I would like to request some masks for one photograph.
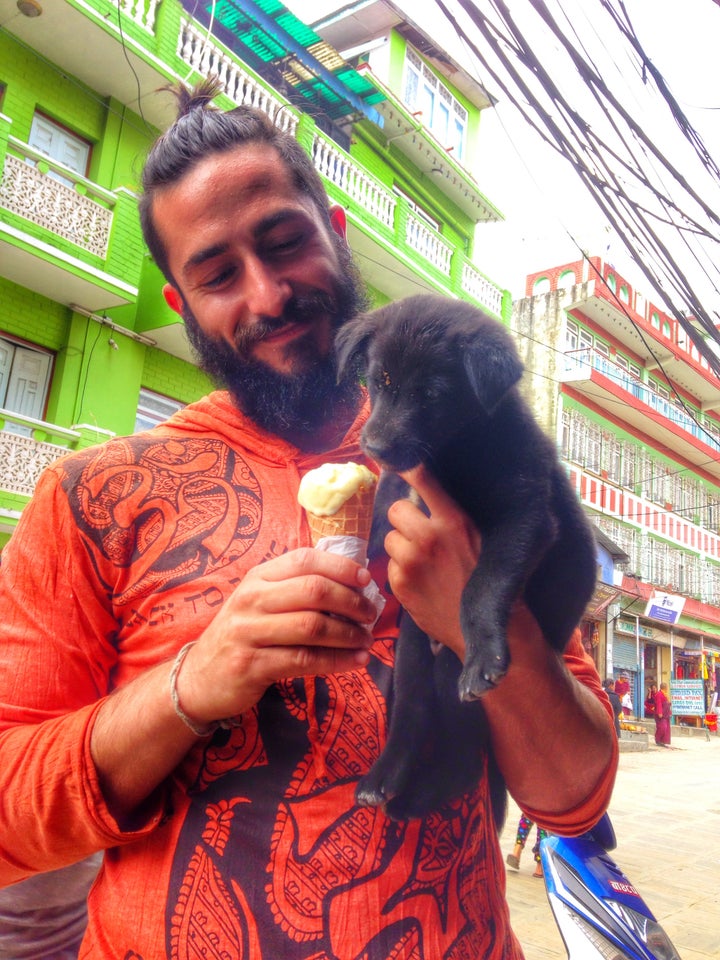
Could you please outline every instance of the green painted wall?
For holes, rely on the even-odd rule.
[[[92,146],[85,190],[97,186],[114,193],[113,222],[107,254],[102,259],[41,225],[0,207],[0,220],[22,233],[37,256],[87,280],[91,270],[108,275],[108,282],[97,280],[97,285],[118,290],[120,282],[139,289],[137,296],[128,292],[125,305],[106,310],[108,320],[140,335],[178,321],[161,296],[162,279],[142,244],[137,208],[140,174],[147,150],[157,134],[141,114],[92,89],[6,33],[0,31],[0,85],[4,87],[0,125],[0,165],[4,163],[9,135],[24,143],[29,136],[33,115],[38,110],[88,141]],[[0,332],[51,352],[54,362],[44,418],[61,428],[83,425],[80,447],[110,434],[126,434],[133,430],[140,388],[145,388],[183,402],[192,402],[213,388],[207,377],[193,365],[133,339],[55,301],[0,277]],[[475,225],[399,154],[385,148],[378,131],[360,129],[352,147],[353,157],[390,189],[396,183],[442,224],[442,236],[451,244],[468,251]],[[188,65],[176,55],[181,19],[188,17],[177,0],[165,0],[158,6],[154,35],[123,15],[123,32],[168,78],[188,75]],[[117,37],[118,8],[107,0],[63,0],[94,20],[104,32]],[[417,255],[405,247],[401,219],[390,227],[373,226],[394,253],[400,244],[411,262]],[[20,511],[27,498],[0,490],[0,507],[10,511]],[[309,116],[301,116],[298,137],[309,150],[316,126]],[[396,69],[402,70],[405,42],[396,35]],[[381,289],[369,288],[373,306],[389,300]],[[448,278],[437,272],[438,290],[447,286]],[[358,206],[353,213],[361,222],[368,212]],[[407,205],[400,201],[399,218],[407,214]],[[423,269],[431,276],[435,268],[425,262]],[[46,244],[51,252],[41,252],[39,244]],[[8,535],[0,531],[0,547]]]
[[[212,383],[205,373],[193,365],[181,359],[170,356],[157,349],[148,349],[145,354],[140,384],[145,388],[186,403],[199,399],[214,388]]]

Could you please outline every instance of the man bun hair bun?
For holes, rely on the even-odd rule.
[[[222,85],[216,76],[200,79],[192,88],[180,83],[164,87],[176,97],[177,103],[177,120],[197,109],[218,109],[210,107],[211,101],[222,92]]]

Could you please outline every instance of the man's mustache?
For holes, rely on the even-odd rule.
[[[250,325],[238,327],[234,340],[237,351],[243,356],[249,356],[253,346],[289,324],[309,325],[322,315],[336,315],[337,303],[331,295],[321,292],[292,298],[285,304],[282,314],[276,317],[261,317]]]

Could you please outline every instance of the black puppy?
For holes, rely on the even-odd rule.
[[[593,533],[548,436],[542,431],[516,387],[523,369],[512,339],[502,324],[468,303],[423,294],[394,303],[349,322],[337,333],[336,349],[341,370],[353,363],[367,383],[373,410],[361,436],[364,450],[388,471],[404,471],[423,463],[472,519],[483,537],[480,559],[461,597],[461,624],[466,645],[464,667],[447,647],[434,657],[429,639],[404,613],[398,640],[389,738],[381,757],[357,788],[357,801],[369,805],[384,804],[392,817],[421,816],[477,783],[487,751],[487,725],[479,698],[502,679],[510,663],[505,632],[513,600],[522,595],[552,648],[563,651],[593,592],[596,565]],[[395,473],[382,474],[373,542],[381,542],[387,529],[386,508],[409,489]],[[504,802],[504,786],[494,798],[497,817]]]

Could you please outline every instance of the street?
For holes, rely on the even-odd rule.
[[[673,727],[672,749],[662,749],[651,743],[647,751],[622,753],[610,811],[618,842],[612,855],[667,932],[682,960],[716,960],[720,952],[720,737],[677,736]],[[507,888],[513,926],[525,952],[526,960],[565,960],[567,955],[545,895],[544,883],[532,877],[534,863],[530,848],[535,841],[534,827],[521,860],[519,873],[508,868]],[[500,841],[504,855],[512,851],[519,810],[511,800],[508,818]]]

